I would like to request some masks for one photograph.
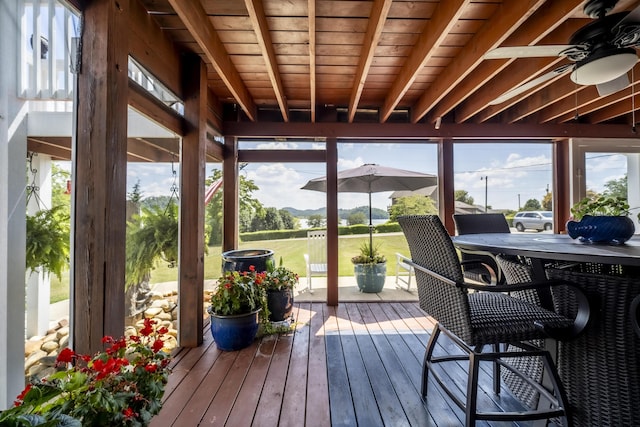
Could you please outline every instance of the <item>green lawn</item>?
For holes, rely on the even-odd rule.
[[[252,248],[273,250],[277,266],[281,258],[285,266],[296,272],[302,277],[306,274],[306,269],[303,256],[307,248],[307,239],[297,239],[259,241],[240,243],[239,249],[247,249]],[[409,252],[405,238],[402,233],[391,233],[374,235],[374,246],[379,245],[379,251],[387,257],[387,276],[395,275],[395,253],[399,252],[408,256]],[[349,276],[353,274],[353,266],[350,261],[351,257],[359,254],[359,248],[363,242],[368,242],[368,235],[360,235],[356,236],[340,236],[339,241],[339,276]],[[208,252],[205,256],[205,279],[215,279],[220,276],[222,260],[220,247],[209,247]],[[68,274],[63,274],[63,281],[59,281],[54,275],[51,279],[51,303],[67,299],[69,294],[69,283]],[[159,283],[177,280],[177,268],[170,268],[162,263],[152,272],[151,283]]]

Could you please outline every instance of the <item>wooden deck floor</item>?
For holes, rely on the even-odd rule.
[[[452,408],[436,385],[430,382],[428,405],[423,404],[419,395],[421,368],[425,348],[433,323],[419,308],[417,302],[392,303],[342,303],[337,307],[329,307],[322,303],[297,303],[293,310],[298,325],[294,334],[265,337],[243,350],[236,352],[222,352],[217,350],[207,330],[203,346],[182,350],[175,356],[162,411],[152,422],[151,427],[209,425],[239,427],[246,426],[462,426],[463,413],[457,408]],[[513,409],[513,400],[507,392],[497,397],[491,394],[489,377],[485,379],[487,393],[480,393],[479,401],[484,405]],[[449,372],[452,382],[465,385],[464,367]]]

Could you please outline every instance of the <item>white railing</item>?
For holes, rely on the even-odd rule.
[[[27,0],[22,3],[20,49],[19,71],[20,79],[19,92],[18,96],[22,98],[35,99],[71,100],[73,91],[73,75],[71,71],[71,53],[74,49],[75,40],[80,38],[80,20],[77,14],[57,0]]]

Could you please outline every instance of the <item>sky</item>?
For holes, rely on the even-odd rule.
[[[488,205],[495,209],[517,209],[529,199],[541,200],[552,187],[551,144],[511,142],[507,143],[459,143],[454,146],[454,178],[456,190],[466,190],[474,200],[474,204],[484,207],[486,190]],[[324,164],[306,163],[260,163],[247,165],[241,172],[260,188],[253,194],[265,207],[311,209],[324,207],[326,202],[325,193],[300,189],[310,179],[326,176]],[[433,144],[387,144],[346,143],[338,145],[338,171],[370,163],[437,175],[437,146]],[[130,163],[128,169],[128,193],[139,179],[143,197],[168,194],[174,181],[171,164]],[[608,153],[595,153],[587,156],[587,188],[600,192],[604,190],[604,182],[620,178],[627,172],[625,156]],[[368,195],[355,193],[339,193],[338,208],[347,209],[368,204]],[[390,204],[390,192],[372,194],[372,206],[385,210]],[[281,144],[268,144],[255,144],[253,148],[283,148]],[[207,164],[207,176],[221,165]],[[312,148],[301,144],[294,148]],[[177,164],[172,167],[177,170]]]

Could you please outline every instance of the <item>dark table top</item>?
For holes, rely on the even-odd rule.
[[[454,244],[457,248],[473,251],[484,251],[497,254],[518,255],[534,258],[580,262],[589,262],[607,264],[614,264],[634,266],[640,266],[640,236],[636,235],[624,244],[620,245],[598,244],[585,243],[572,239],[567,235],[540,233],[487,233],[485,234],[470,234],[452,237]]]

